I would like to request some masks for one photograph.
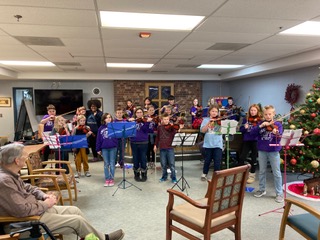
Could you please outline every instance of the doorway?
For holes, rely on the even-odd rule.
[[[21,106],[22,100],[26,99],[27,100],[31,100],[29,101],[33,102],[33,88],[13,88],[13,101],[14,117],[14,121],[15,131],[16,129],[17,121],[19,114]]]

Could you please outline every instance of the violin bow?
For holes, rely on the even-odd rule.
[[[72,110],[74,111],[70,111],[56,116],[59,117],[57,116],[62,116],[67,115],[76,111],[78,110]]]
[[[248,96],[248,106],[247,119],[246,119],[248,123],[249,116],[250,104],[250,96]]]
[[[297,108],[284,115],[280,117],[273,121],[278,121],[282,120],[288,116],[289,116],[294,113],[300,110],[302,107],[298,107],[300,108]]]

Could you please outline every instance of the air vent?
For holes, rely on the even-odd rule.
[[[20,36],[16,36],[13,38],[15,38],[22,43],[26,45],[30,45],[47,46],[64,46],[63,42],[58,38],[50,37],[38,37]]]
[[[235,43],[217,43],[206,49],[207,50],[220,50],[231,51],[235,51],[250,45],[251,44]]]
[[[153,73],[168,73],[168,71],[162,70],[157,70],[159,71],[156,70],[154,71],[150,71]]]
[[[127,72],[131,72],[131,73],[135,72],[136,73],[145,73],[149,71],[147,70],[127,70]]]
[[[53,63],[57,66],[81,66],[81,64],[77,62],[55,62]]]
[[[180,64],[175,67],[179,68],[196,68],[200,65],[188,64]]]

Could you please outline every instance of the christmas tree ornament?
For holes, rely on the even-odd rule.
[[[289,128],[294,130],[296,127],[294,124],[291,124],[289,127]]]
[[[313,102],[313,99],[310,99],[308,100],[310,104],[311,103]]]
[[[316,135],[320,135],[320,129],[319,128],[315,128],[313,131],[314,134]]]
[[[305,110],[303,109],[301,109],[300,112],[301,114],[305,114]]]
[[[300,156],[299,160],[303,161],[304,160],[304,156]]]
[[[313,118],[315,118],[317,116],[316,113],[311,113],[310,117],[311,116]]]
[[[318,168],[320,164],[319,163],[317,160],[312,160],[314,161],[310,161],[312,162],[310,163],[312,167],[316,169],[317,168]]]
[[[290,161],[291,166],[292,165],[296,165],[297,161],[295,158],[292,158]]]
[[[320,98],[317,99],[317,104],[320,104]]]
[[[312,94],[310,92],[306,94],[307,99],[309,96],[310,98]]]
[[[284,163],[284,161],[281,157],[280,159],[280,164],[283,165]]]
[[[310,133],[307,131],[308,130],[304,131],[304,135],[308,135]]]

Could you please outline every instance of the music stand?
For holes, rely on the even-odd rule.
[[[304,146],[304,144],[298,142],[301,137],[302,133],[302,129],[298,129],[296,130],[284,130],[284,131],[281,137],[279,144],[269,144],[269,146],[283,146],[284,154],[284,200],[286,197],[286,185],[287,183],[286,174],[287,154],[287,150],[291,149],[290,148],[290,146]],[[260,216],[273,212],[278,213],[283,213],[283,211],[278,211],[280,210],[284,210],[285,206],[285,200],[283,206],[264,213],[257,215]]]
[[[125,138],[132,137],[136,135],[136,123],[134,122],[114,122],[108,124],[108,136],[112,138],[117,138],[122,140],[122,154],[121,159],[123,159],[123,178],[121,182],[119,183],[117,188],[113,194],[112,196],[114,196],[118,190],[119,188],[124,189],[128,188],[132,186],[133,186],[141,191],[143,190],[132,183],[126,180],[125,171],[126,171],[125,167],[124,152],[124,144]],[[126,186],[126,183],[130,185]]]
[[[227,169],[229,168],[230,152],[229,154],[230,149],[230,145],[229,136],[230,135],[236,134],[236,128],[238,124],[239,123],[235,120],[222,120],[221,123],[221,134],[225,134],[226,146],[227,154],[226,152],[227,157],[226,162],[226,167]]]
[[[184,146],[191,146],[195,145],[196,140],[198,135],[198,133],[191,133],[187,135],[188,134],[182,133],[176,133],[173,140],[172,145],[173,146],[180,146],[181,148],[181,159],[182,163],[181,168],[181,176],[171,189],[172,189],[176,186],[182,191],[184,191],[186,188],[187,196],[188,194],[186,187],[188,186],[190,189],[190,186],[184,176],[184,167],[183,165],[184,161],[183,150]],[[180,188],[179,183],[181,180],[181,186]]]

